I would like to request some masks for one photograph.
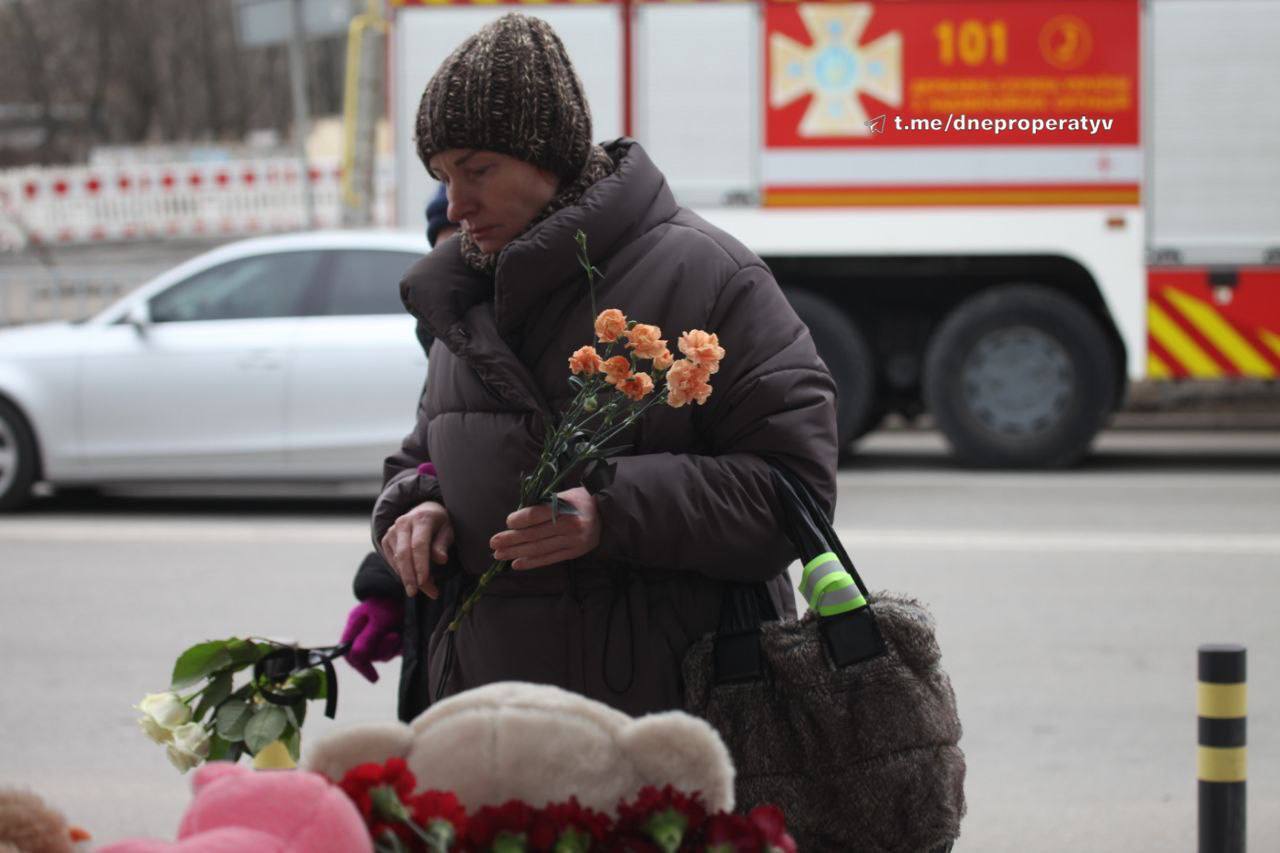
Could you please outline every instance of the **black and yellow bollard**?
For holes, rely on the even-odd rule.
[[[1198,744],[1197,757],[1199,812],[1199,853],[1241,853],[1245,852],[1246,800],[1246,649],[1239,645],[1202,645],[1198,651],[1198,681],[1197,690]]]

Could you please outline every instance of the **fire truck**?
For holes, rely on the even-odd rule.
[[[1274,379],[1280,369],[1280,102],[1273,91],[1280,78],[1280,4],[1264,0],[907,0],[863,2],[579,0],[505,3],[500,0],[399,0],[392,17],[389,66],[399,225],[419,224],[434,187],[412,148],[414,119],[423,86],[450,50],[488,21],[513,9],[545,18],[564,40],[589,96],[597,138],[635,137],[663,171],[678,200],[746,244],[766,261],[811,333],[838,386],[838,430],[846,448],[890,413],[931,414],[959,459],[980,467],[1063,466],[1079,461],[1135,380]]]

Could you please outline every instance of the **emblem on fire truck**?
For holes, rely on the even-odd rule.
[[[859,100],[858,94],[867,94],[891,106],[900,106],[902,98],[902,39],[900,31],[892,31],[865,45],[858,43],[874,11],[871,3],[835,4],[801,4],[798,10],[813,44],[804,45],[781,33],[772,33],[769,40],[770,60],[770,104],[776,110],[808,94],[814,96],[796,130],[801,137],[868,136],[872,132],[866,124],[868,117]]]

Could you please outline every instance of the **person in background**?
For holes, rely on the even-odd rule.
[[[354,594],[359,602],[349,614],[340,642],[352,644],[344,659],[369,682],[377,682],[379,677],[374,664],[402,656],[398,717],[407,722],[427,705],[426,681],[418,651],[426,648],[427,639],[444,612],[447,602],[422,596],[406,600],[394,571],[377,552],[371,552],[360,562],[354,583]],[[447,199],[445,189],[442,185],[426,208],[426,236],[432,248],[457,233],[459,225],[447,219]],[[419,321],[415,331],[425,353],[429,351],[433,340],[425,324]],[[435,476],[435,467],[428,462],[421,466],[424,475]],[[442,575],[451,571],[447,566],[441,566]]]
[[[426,86],[416,122],[417,153],[430,174],[447,186],[448,215],[462,230],[412,267],[400,285],[404,304],[436,337],[416,426],[385,464],[385,487],[374,508],[371,538],[395,574],[381,581],[403,601],[443,600],[448,608],[424,646],[406,635],[400,645],[419,661],[414,688],[433,698],[506,679],[557,685],[634,715],[682,707],[681,662],[689,645],[716,627],[729,582],[766,586],[777,614],[795,615],[795,601],[785,569],[796,557],[780,526],[770,461],[782,462],[806,482],[830,516],[836,496],[835,385],[809,334],[762,261],[730,236],[678,205],[662,174],[638,142],[625,138],[595,145],[584,89],[557,34],[541,19],[511,12],[486,26],[452,52]],[[545,429],[575,394],[568,380],[570,355],[592,340],[596,319],[574,237],[580,230],[603,277],[594,294],[598,309],[613,308],[676,339],[697,328],[720,337],[687,345],[724,347],[704,403],[656,407],[614,440],[627,450],[589,472],[569,472],[558,495],[565,509],[555,522],[546,504],[517,509],[521,475],[537,466]],[[495,559],[512,561],[446,643],[447,624],[476,579]]]

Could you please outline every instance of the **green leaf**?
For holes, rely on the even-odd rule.
[[[174,690],[189,686],[232,664],[232,659],[227,650],[228,641],[210,641],[193,646],[181,654],[175,664],[170,684]]]
[[[198,721],[203,719],[206,713],[228,698],[231,692],[232,684],[232,674],[228,671],[223,671],[214,676],[210,681],[209,685],[204,691],[193,715],[193,719]]]
[[[217,710],[215,727],[216,733],[221,737],[232,742],[243,741],[245,728],[252,714],[252,707],[248,702],[236,700],[225,703]]]
[[[267,745],[280,738],[288,724],[287,716],[281,706],[269,704],[257,709],[244,727],[244,740],[249,752],[256,754]]]
[[[292,677],[292,684],[308,699],[319,699],[326,698],[326,677],[324,671],[319,668],[312,668],[296,674]]]
[[[570,375],[568,378],[569,384],[576,389],[580,390],[584,387],[585,383],[578,375]]]
[[[303,699],[292,705],[284,706],[290,725],[300,729],[305,719],[306,711],[306,703]]]
[[[238,638],[233,638],[228,643],[227,650],[233,662],[240,667],[255,663],[262,655],[258,645],[246,640]]]
[[[230,758],[232,743],[214,733],[210,740],[210,751],[206,760],[211,761],[226,760]]]
[[[291,726],[286,729],[281,738],[284,742],[290,756],[294,762],[300,761],[300,731],[295,727]]]

